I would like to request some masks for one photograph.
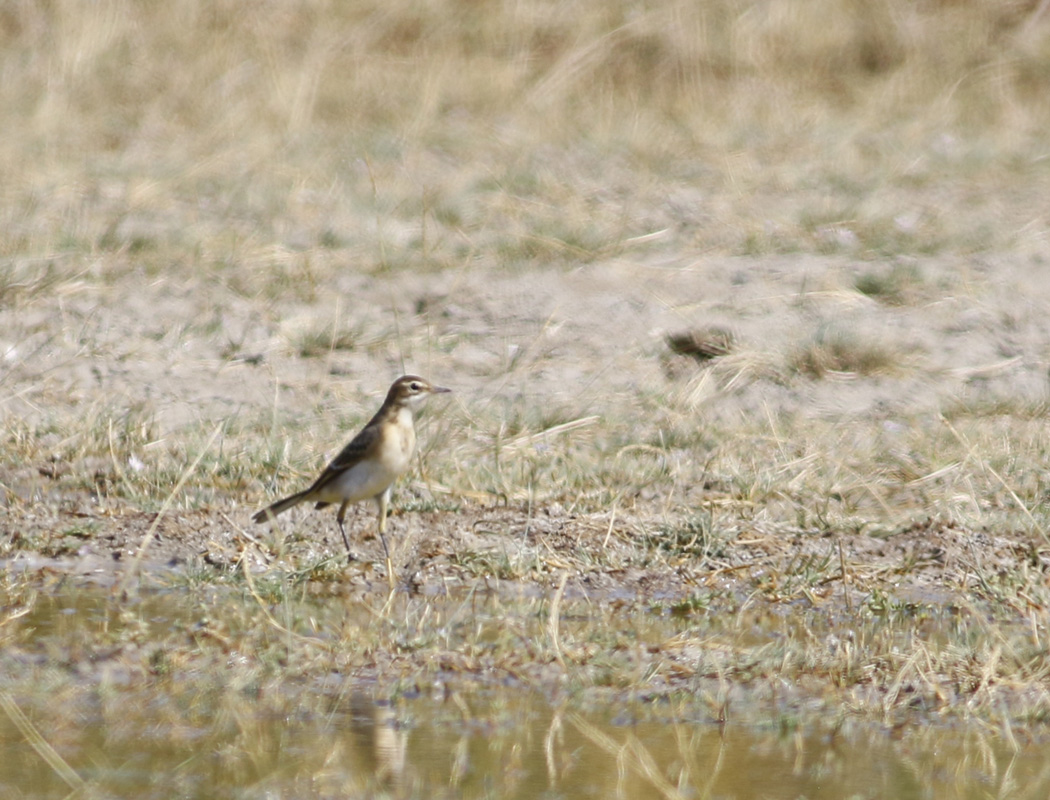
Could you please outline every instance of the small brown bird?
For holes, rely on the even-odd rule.
[[[374,499],[378,506],[378,530],[386,558],[388,577],[393,587],[392,565],[385,537],[387,510],[393,484],[409,468],[416,443],[413,412],[432,394],[451,392],[446,388],[435,386],[419,376],[407,375],[399,378],[392,384],[381,407],[366,425],[332,461],[310,487],[276,502],[252,516],[255,523],[264,522],[303,502],[314,502],[317,510],[338,503],[337,521],[351,562],[353,557],[344,525],[347,510],[350,505],[366,499]]]

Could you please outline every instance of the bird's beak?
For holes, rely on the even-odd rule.
[[[432,386],[431,390],[433,394],[434,393],[449,393],[453,391],[447,387]]]

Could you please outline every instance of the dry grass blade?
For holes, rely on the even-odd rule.
[[[600,421],[600,415],[591,415],[555,425],[538,432],[520,435],[510,440],[503,445],[503,449],[508,450],[524,448],[531,446],[538,442],[555,436],[589,427]]]
[[[14,700],[6,690],[0,690],[0,705],[4,710],[8,717],[18,729],[29,744],[48,765],[75,793],[84,789],[86,783],[80,776],[62,757],[40,733],[35,726],[25,715]]]
[[[115,594],[122,596],[126,594],[128,586],[137,573],[155,533],[165,515],[186,482],[196,469],[225,426],[221,422],[214,430],[211,436],[190,465],[185,468],[171,491],[168,495],[140,543],[135,553],[127,567],[121,580],[115,589]]]
[[[991,466],[984,457],[979,454],[976,449],[957,429],[948,419],[942,416],[941,421],[950,430],[952,434],[967,450],[970,458],[980,465],[982,469],[992,475],[1013,500],[1018,509],[1022,511],[1029,521],[1032,531],[1038,533],[1045,541],[1050,542],[1050,532],[1038,523],[1031,511],[998,471]]]
[[[571,714],[569,719],[577,730],[586,738],[611,756],[615,756],[619,765],[629,770],[645,780],[666,800],[685,800],[686,796],[663,775],[649,751],[637,738],[630,735],[622,745],[577,714]]]
[[[250,570],[247,559],[241,559],[242,571],[245,577],[246,585],[251,596],[269,624],[281,633],[291,637],[295,637],[304,642],[315,643],[315,640],[291,630],[279,623],[273,616],[267,607],[267,605],[256,589],[253,577]]]

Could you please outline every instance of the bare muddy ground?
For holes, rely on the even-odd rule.
[[[700,592],[718,592],[741,599],[758,594],[756,599],[845,609],[845,592],[857,607],[875,590],[900,603],[949,608],[969,603],[982,581],[1007,575],[1023,563],[1046,570],[1045,557],[1029,542],[970,529],[933,519],[876,537],[825,535],[745,528],[717,542],[707,555],[675,555],[662,546],[660,530],[639,534],[651,526],[635,514],[568,514],[560,509],[530,514],[527,508],[465,506],[457,511],[410,512],[393,517],[389,536],[402,590],[430,594],[481,584],[486,590],[548,594],[566,574],[565,596],[630,606],[673,607]],[[106,516],[61,513],[4,517],[3,537],[13,545],[4,562],[8,570],[67,573],[95,584],[112,585],[138,569],[167,575],[174,570],[240,571],[245,562],[253,571],[317,569],[326,582],[339,581],[338,593],[363,595],[386,590],[382,549],[375,536],[371,508],[350,519],[355,560],[347,566],[345,549],[330,514],[303,521],[280,547],[270,531],[211,509],[164,514],[135,512]],[[797,578],[803,566],[820,574],[819,580]],[[36,549],[23,543],[47,541]],[[1020,599],[1016,611],[1028,613]]]

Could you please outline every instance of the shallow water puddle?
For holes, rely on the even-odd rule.
[[[634,798],[639,797],[837,798],[852,797],[918,798],[1045,797],[1050,784],[1044,754],[1032,752],[1013,757],[976,736],[948,732],[903,743],[879,736],[869,741],[834,741],[800,731],[788,734],[741,725],[719,726],[701,722],[648,721],[625,724],[607,712],[573,713],[552,710],[540,697],[510,690],[497,699],[471,703],[470,716],[454,718],[443,704],[424,698],[388,706],[358,698],[324,716],[273,717],[248,713],[215,729],[194,720],[154,714],[173,698],[150,698],[134,692],[95,715],[82,715],[76,728],[57,731],[40,728],[78,778],[68,781],[8,725],[1,725],[0,789],[5,797],[66,797],[73,788],[83,797],[365,797],[382,790],[396,797]]]
[[[5,596],[0,629],[0,797],[260,797],[781,798],[912,798],[1045,797],[1050,790],[1050,751],[1041,741],[1011,742],[978,725],[890,727],[843,718],[839,725],[806,713],[806,697],[769,712],[770,705],[735,701],[722,724],[715,699],[647,695],[652,669],[641,671],[636,685],[573,692],[572,678],[551,684],[508,677],[514,670],[481,670],[487,648],[516,631],[523,643],[552,633],[538,600],[513,609],[505,599],[401,598],[381,616],[356,601],[331,599],[276,602],[261,623],[262,607],[215,591],[170,590],[116,603],[104,589],[82,588],[50,594],[22,592],[24,615],[15,596]],[[630,640],[670,647],[685,639],[702,648],[705,635],[731,623],[714,617],[684,620],[665,615],[622,615],[567,605],[558,633],[562,653],[594,644],[615,648]],[[791,635],[792,620],[736,622],[741,643]],[[372,648],[409,653],[415,648],[437,664],[421,674],[386,652],[356,658]]]

